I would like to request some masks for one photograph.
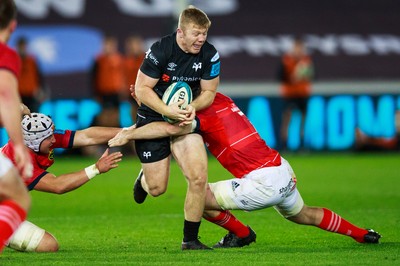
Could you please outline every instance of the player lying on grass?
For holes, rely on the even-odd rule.
[[[296,186],[297,180],[295,174],[290,165],[277,151],[269,147],[260,136],[247,118],[230,98],[218,92],[213,103],[210,107],[197,112],[197,128],[200,132],[208,149],[218,160],[236,178],[213,183],[209,183],[206,198],[204,218],[228,230],[228,234],[213,247],[242,247],[256,241],[256,234],[250,227],[246,226],[234,217],[228,210],[237,209],[249,211],[273,207],[286,219],[299,224],[316,226],[324,230],[349,236],[361,243],[378,243],[381,236],[373,230],[360,228],[347,221],[329,209],[306,206]],[[133,139],[162,137],[168,135],[178,135],[192,132],[191,126],[181,127],[164,122],[158,122],[148,126],[137,128],[133,127],[123,130],[108,142],[111,147],[122,145]],[[143,188],[141,195],[134,195],[136,200],[143,202],[147,194]]]
[[[81,186],[86,183],[98,174],[105,173],[114,168],[118,167],[118,163],[123,155],[119,152],[109,153],[108,148],[96,163],[86,168],[79,171],[56,176],[46,170],[54,163],[54,148],[73,148],[105,143],[121,130],[119,128],[99,127],[92,127],[82,130],[73,131],[69,130],[54,130],[54,124],[50,117],[40,113],[32,113],[31,116],[25,116],[21,123],[25,145],[29,148],[34,168],[32,178],[25,181],[26,185],[28,189],[58,194],[69,192]],[[14,234],[9,241],[8,246],[16,250],[22,251],[41,252],[56,252],[59,248],[59,244],[53,235],[28,221],[25,221]],[[1,148],[1,152],[13,161],[14,155],[14,146],[12,142],[9,142]]]

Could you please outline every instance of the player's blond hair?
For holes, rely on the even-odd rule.
[[[184,27],[188,25],[192,23],[201,28],[208,29],[210,28],[211,24],[211,22],[206,13],[199,9],[194,6],[190,5],[186,9],[182,11],[179,17],[178,27],[183,30],[186,28]]]

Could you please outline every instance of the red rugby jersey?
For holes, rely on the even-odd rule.
[[[269,147],[261,137],[248,119],[230,98],[218,92],[211,106],[196,113],[200,121],[200,131],[208,149],[228,171],[232,173],[235,177],[240,178],[254,170],[265,167],[275,166],[279,166],[281,162],[280,154],[275,150]]]
[[[56,141],[51,148],[49,154],[37,153],[30,149],[31,160],[33,165],[33,174],[31,178],[24,181],[30,191],[32,190],[36,184],[40,181],[40,179],[48,173],[46,170],[54,163],[54,148],[72,148],[75,131],[65,130],[54,130],[54,136]],[[15,166],[14,155],[14,148],[13,144],[10,140],[6,145],[1,148],[1,152],[11,160]]]
[[[3,43],[0,43],[0,69],[6,69],[12,72],[18,78],[20,74],[21,63],[19,55],[12,49]]]

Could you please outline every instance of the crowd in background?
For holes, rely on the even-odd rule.
[[[136,83],[136,75],[145,56],[145,44],[143,38],[138,35],[132,35],[127,37],[124,41],[122,49],[117,38],[111,35],[103,36],[102,49],[93,61],[92,65],[88,72],[90,83],[90,87],[92,98],[96,100],[100,105],[102,110],[95,119],[92,125],[101,126],[120,127],[119,120],[120,113],[119,108],[121,101],[128,101],[131,105],[131,112],[132,120],[135,121],[136,117],[137,104],[130,95],[129,86]],[[29,51],[29,40],[24,37],[20,37],[17,42],[17,50],[21,58],[21,75],[19,79],[19,92],[23,102],[32,112],[38,112],[40,105],[51,97],[51,89],[46,86],[45,78],[42,73],[40,65],[35,55]],[[83,152],[87,154],[94,154],[101,150],[95,147],[89,147]]]
[[[122,100],[129,100],[132,104],[132,118],[136,117],[136,105],[129,93],[129,85],[135,84],[136,74],[140,66],[145,54],[145,46],[143,38],[138,35],[128,36],[125,41],[123,49],[124,52],[120,52],[119,41],[115,36],[107,35],[103,37],[102,49],[93,61],[92,68],[87,70],[90,77],[91,95],[102,107],[103,111],[96,119],[95,124],[107,126],[119,126],[118,121],[119,112],[117,108]],[[21,58],[22,64],[21,66],[22,70],[19,80],[19,91],[23,102],[33,111],[38,111],[39,106],[45,100],[50,98],[51,89],[46,87],[45,77],[43,75],[38,61],[35,55],[29,51],[29,40],[24,37],[20,37],[17,42],[17,50]]]
[[[127,100],[131,105],[131,115],[132,121],[136,121],[137,104],[130,95],[129,86],[135,83],[138,70],[145,55],[146,48],[143,37],[139,35],[127,36],[123,43],[120,43],[117,37],[110,35],[104,35],[102,45],[102,49],[93,61],[92,67],[87,71],[90,82],[90,95],[100,104],[102,111],[96,118],[92,125],[119,127],[120,103]],[[287,149],[287,142],[289,126],[294,113],[300,114],[300,121],[301,151],[307,147],[304,141],[304,126],[308,101],[312,93],[312,83],[315,77],[315,66],[312,58],[307,52],[306,44],[299,38],[293,40],[293,45],[287,52],[282,55],[277,70],[277,79],[281,84],[279,89],[283,106],[279,134],[279,148],[283,150]],[[21,36],[17,41],[17,50],[21,58],[21,75],[19,81],[19,88],[22,101],[33,111],[38,111],[41,103],[51,98],[51,89],[47,87],[40,65],[34,54],[29,52],[29,40]],[[399,145],[399,122],[396,118],[396,135],[392,138],[373,138],[358,129],[355,133],[355,150],[396,150]],[[91,154],[98,152],[88,148],[84,153]]]

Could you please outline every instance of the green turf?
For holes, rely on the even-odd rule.
[[[0,265],[207,265],[396,265],[400,265],[399,225],[400,221],[400,176],[399,172],[400,154],[344,154],[340,153],[326,154],[316,154],[286,154],[285,158],[291,163],[298,177],[298,186],[306,204],[328,207],[350,221],[362,227],[372,227],[383,235],[380,245],[363,245],[357,243],[348,237],[323,231],[317,228],[297,225],[284,220],[272,209],[263,210],[250,213],[235,211],[234,213],[257,232],[257,243],[241,249],[181,252],[180,248],[183,224],[183,202],[186,189],[186,184],[176,165],[172,166],[172,175],[167,193],[158,198],[150,198],[142,205],[133,204],[132,195],[132,185],[141,164],[134,158],[125,157],[119,168],[102,176],[98,176],[82,188],[64,195],[55,195],[32,191],[33,206],[28,219],[54,234],[61,244],[60,252],[53,254],[20,253],[6,248],[0,258]],[[53,173],[58,174],[79,170],[92,163],[94,159],[78,157],[60,157],[51,169]],[[202,242],[211,245],[218,241],[226,232],[222,229],[203,220],[200,232]],[[227,178],[229,174],[214,160],[210,160],[210,181]]]

